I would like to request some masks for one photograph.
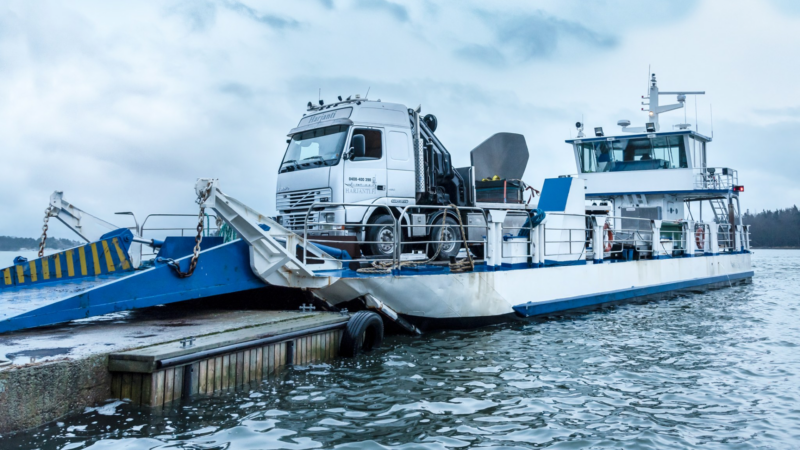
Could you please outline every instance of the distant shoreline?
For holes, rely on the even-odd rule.
[[[11,252],[18,251],[22,252],[29,251],[38,251],[40,242],[39,238],[29,238],[5,236],[0,236],[0,251],[6,251]],[[63,250],[75,247],[81,245],[81,242],[68,239],[58,238],[48,238],[46,242],[46,248],[52,250]]]

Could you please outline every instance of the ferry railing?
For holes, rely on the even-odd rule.
[[[699,189],[724,190],[733,188],[733,186],[738,185],[738,171],[730,168],[714,167],[694,168],[694,185],[695,189]]]
[[[510,263],[519,262],[523,259],[527,262],[528,258],[533,258],[535,255],[536,241],[536,236],[531,226],[525,226],[526,221],[530,218],[530,214],[526,211],[514,210],[508,210],[505,220],[502,227],[502,243],[499,243],[501,247],[501,257],[505,260],[509,260]],[[520,221],[523,223],[518,227],[512,223]],[[521,252],[520,251],[524,246],[525,250]]]
[[[732,232],[732,225],[728,223],[719,223],[716,224],[719,249],[720,252],[733,252],[735,249],[735,238]]]
[[[590,241],[590,237],[596,223],[596,216],[581,214],[577,214],[553,212],[548,212],[547,216],[564,218],[577,217],[583,219],[583,226],[579,227],[555,226],[550,223],[544,223],[543,234],[543,247],[542,251],[544,256],[557,256],[561,257],[578,255],[577,260],[584,259],[587,248]],[[560,250],[565,246],[568,248],[566,253],[560,251],[554,252],[547,249],[556,245]],[[549,238],[548,235],[552,236],[553,234],[557,235],[555,239]]]
[[[488,232],[486,212],[482,208],[472,207],[460,207],[428,205],[408,205],[401,210],[397,219],[389,205],[366,205],[358,203],[344,203],[318,202],[308,206],[305,216],[302,238],[306,242],[323,245],[336,244],[351,245],[356,244],[360,246],[374,244],[384,244],[391,247],[392,257],[382,256],[350,255],[352,262],[361,262],[390,261],[396,266],[402,262],[414,260],[414,254],[402,251],[409,245],[425,244],[425,255],[417,259],[426,260],[431,245],[442,245],[453,243],[460,245],[466,242],[468,251],[476,245],[482,246],[484,256],[486,252],[486,239],[473,239],[463,236],[457,239],[436,239],[429,237],[431,229],[442,225],[439,216],[430,223],[413,224],[408,209],[413,208],[423,210],[441,210],[445,215],[448,210],[456,214],[467,212],[476,212],[482,214],[484,225],[471,225],[467,223],[452,225],[461,235],[461,226],[468,235],[469,229],[476,228],[481,229],[484,237]],[[337,235],[323,236],[309,233],[337,232],[343,231],[355,224],[344,222],[325,222],[308,220],[312,212],[317,215],[324,210],[329,213],[332,207],[367,207],[367,214],[371,214],[377,209],[385,210],[387,216],[392,218],[392,223],[388,224],[361,223],[357,226],[366,228],[375,227],[389,227],[392,233],[392,241],[360,239],[358,235],[350,236],[342,235],[342,239],[337,239]],[[303,252],[303,264],[311,264],[328,260],[341,260],[337,258],[312,255],[310,258],[307,252]],[[412,228],[423,228],[427,240],[406,240],[405,235],[413,236]],[[474,258],[479,261],[484,258]]]
[[[345,215],[345,222],[318,222],[309,221],[310,214],[315,213],[318,217],[320,212],[337,212],[328,210],[332,207],[367,207],[367,215],[378,209],[385,210],[392,220],[392,224],[373,224],[367,223],[358,225],[366,228],[391,226],[393,238],[392,242],[388,244],[392,246],[392,260],[394,259],[395,251],[397,247],[398,223],[389,206],[377,204],[367,205],[360,203],[346,203],[316,202],[307,207],[305,215],[303,233],[304,242],[309,242],[322,245],[333,244],[352,245],[385,244],[387,241],[377,241],[359,240],[357,235],[355,240],[349,239],[330,239],[338,236],[327,235],[324,240],[321,235],[309,236],[309,231],[319,232],[332,232],[343,231],[353,223],[346,223],[346,210],[338,210]],[[312,255],[313,262],[309,262],[308,252],[303,248],[302,253],[302,260],[304,264],[313,264],[317,261],[342,261],[333,257],[327,258],[322,256]],[[351,262],[385,260],[388,258],[377,256],[372,258],[361,255],[350,255]],[[317,228],[310,231],[309,226]]]
[[[679,221],[662,221],[659,229],[659,233],[657,245],[658,254],[669,257],[681,255],[685,253],[686,249],[685,237],[686,233],[685,228],[685,222]]]
[[[139,226],[138,233],[140,237],[145,237],[146,232],[155,233],[160,237],[167,236],[174,236],[178,235],[182,237],[189,236],[196,236],[197,232],[197,225],[196,220],[199,214],[161,213],[155,213],[146,216],[142,223]],[[195,219],[193,225],[184,227],[178,226],[147,227],[147,223],[151,218],[162,219],[168,217],[174,218],[183,217],[190,217]],[[219,226],[217,226],[217,216],[214,214],[205,214],[203,233],[204,237],[217,235],[219,231]],[[140,254],[142,261],[146,258],[154,257],[158,253],[153,249],[147,252],[142,248],[140,248]]]
[[[710,253],[714,250],[711,247],[711,233],[709,224],[701,222],[693,222],[693,229],[691,235],[686,237],[694,240],[694,245],[693,249],[695,254],[699,253],[701,254]]]
[[[409,241],[408,244],[425,244],[425,255],[432,253],[430,247],[432,245],[442,246],[449,243],[462,244],[466,245],[465,251],[469,252],[471,247],[477,246],[482,248],[482,257],[474,260],[483,260],[487,254],[487,247],[486,238],[469,240],[469,229],[480,229],[484,231],[483,236],[488,236],[489,233],[487,212],[482,208],[476,207],[464,207],[429,205],[407,205],[400,212],[398,221],[401,233],[398,236],[398,240],[402,238],[403,227],[406,227],[409,236],[413,236],[411,227],[417,227],[424,228],[425,232],[426,240],[423,241],[419,240]],[[461,219],[456,219],[456,221],[462,220],[460,224],[452,225],[461,232],[460,228],[463,227],[466,236],[460,236],[460,239],[456,240],[435,239],[431,234],[432,229],[440,227],[443,219],[440,215],[434,218],[430,224],[426,223],[421,225],[411,223],[411,216],[408,212],[410,208],[424,210],[440,210],[443,216],[449,211],[456,215],[460,215],[461,212],[467,212],[478,213],[482,215],[484,225],[470,225]],[[398,252],[395,259],[395,264],[401,260],[402,241],[396,248]],[[407,224],[403,224],[404,220]]]
[[[653,244],[653,238],[656,231],[654,220],[645,218],[614,216],[596,216],[596,217],[605,219],[603,223],[603,253],[609,255],[619,255],[630,250],[635,250],[640,254],[654,253]],[[611,249],[605,252],[605,245],[611,243]],[[612,239],[608,239],[606,230],[610,230]],[[629,227],[623,227],[622,223],[628,223]],[[635,228],[630,226],[631,222],[636,224]],[[661,238],[659,228],[659,243]],[[617,246],[612,244],[621,244]]]

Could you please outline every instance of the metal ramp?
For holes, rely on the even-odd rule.
[[[242,239],[226,243],[219,237],[204,237],[192,276],[178,277],[176,269],[189,273],[195,239],[191,237],[166,237],[152,266],[135,269],[129,254],[131,244],[143,241],[126,228],[120,228],[103,235],[95,242],[30,261],[20,261],[0,272],[0,333],[53,324],[116,312],[262,288],[269,284],[283,286],[310,288],[326,286],[335,281],[334,277],[317,275],[314,271],[340,269],[343,265],[316,245],[304,242],[302,238],[236,200],[221,193],[215,180],[199,180],[198,191],[204,193],[202,206],[215,208],[220,216],[238,231]],[[304,265],[295,255],[305,251],[320,263]]]

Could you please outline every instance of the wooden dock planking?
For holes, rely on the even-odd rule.
[[[155,407],[160,407],[193,395],[209,395],[218,392],[238,389],[258,383],[278,373],[286,364],[290,356],[296,366],[331,360],[337,356],[341,329],[332,329],[318,333],[207,358],[182,365],[156,370],[151,373],[123,372],[112,372],[111,392],[113,397],[130,399],[133,404]],[[184,387],[184,377],[189,377]]]

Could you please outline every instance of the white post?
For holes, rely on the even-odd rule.
[[[719,255],[719,243],[718,239],[719,233],[719,224],[715,223],[711,223],[709,227],[710,233],[708,241],[709,241],[709,250],[712,255]]]
[[[543,267],[545,263],[545,228],[547,221],[547,216],[537,227],[538,233],[538,241],[539,245],[537,255],[538,253],[538,263],[540,267]]]
[[[736,225],[735,228],[736,232],[735,233],[735,247],[736,251],[742,251],[743,249],[742,229],[742,225]]]
[[[502,235],[503,225],[507,212],[499,210],[490,210],[488,215],[489,227],[489,234],[487,237],[488,245],[489,265],[492,266],[499,267],[502,263],[502,249],[503,237]]]
[[[687,221],[686,224],[684,236],[685,236],[685,244],[686,254],[689,256],[695,256],[696,249],[695,234],[695,221]]]
[[[658,259],[663,253],[661,247],[660,236],[661,220],[653,220],[651,225],[652,227],[652,242],[651,244],[652,248],[651,259]]]
[[[593,235],[594,238],[592,243],[594,255],[594,262],[598,264],[603,262],[604,252],[604,238],[603,225],[600,225],[598,220],[595,217],[595,221]]]
[[[744,235],[745,249],[746,251],[750,251],[750,225],[745,225],[744,228],[745,233]]]

